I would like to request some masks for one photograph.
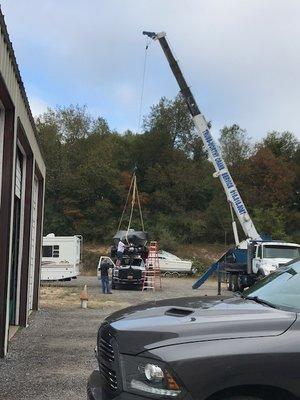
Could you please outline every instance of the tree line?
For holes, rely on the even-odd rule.
[[[182,98],[178,96],[172,100],[164,98],[151,108],[150,113],[144,118],[143,131],[139,135],[128,130],[121,134],[110,128],[103,117],[91,117],[86,106],[73,105],[49,110],[36,119],[39,140],[47,168],[44,233],[53,232],[58,235],[82,234],[87,241],[109,242],[116,231],[128,191],[132,170],[136,171],[146,230],[166,248],[174,249],[178,243],[215,242],[233,242],[230,210],[219,180],[212,177],[214,169],[194,128],[193,122]],[[219,143],[220,149],[258,231],[274,238],[300,241],[300,147],[299,142],[291,132],[270,132],[261,140],[254,143],[243,128],[235,124],[221,129]],[[140,229],[139,216],[137,210],[133,217],[133,228]]]

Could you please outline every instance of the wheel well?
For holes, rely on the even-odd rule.
[[[265,400],[296,400],[297,398],[292,394],[288,391],[283,389],[271,386],[261,385],[245,385],[241,386],[238,386],[226,389],[221,391],[214,394],[205,400],[225,400],[227,397],[232,396],[242,395],[247,396],[258,396]]]

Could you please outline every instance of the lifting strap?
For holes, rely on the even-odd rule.
[[[131,207],[128,225],[127,224],[127,229],[126,238],[127,238],[129,231],[131,227],[132,220],[134,208],[136,203],[138,204],[140,218],[142,230],[144,231],[144,223],[142,211],[141,207],[139,194],[137,186],[137,181],[135,172],[134,171],[131,181],[126,200],[121,217],[119,223],[118,227],[118,231],[120,230],[126,210],[127,210],[128,202],[129,204],[130,195],[132,195],[131,200]]]

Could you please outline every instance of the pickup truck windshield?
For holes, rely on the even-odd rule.
[[[274,272],[247,290],[243,292],[243,297],[255,297],[264,301],[272,304],[281,309],[285,309],[300,312],[300,259],[298,259],[289,263],[283,267],[279,268]]]
[[[140,259],[133,259],[127,258],[123,258],[122,263],[123,266],[127,266],[131,265],[132,266],[140,267],[144,266],[141,264],[143,264],[143,260],[139,258]]]
[[[263,249],[263,258],[276,258],[295,259],[299,257],[300,257],[300,247],[285,246],[265,245]]]

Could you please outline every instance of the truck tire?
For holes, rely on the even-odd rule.
[[[238,276],[237,274],[233,274],[231,279],[232,285],[232,290],[233,292],[237,292],[239,291]]]

